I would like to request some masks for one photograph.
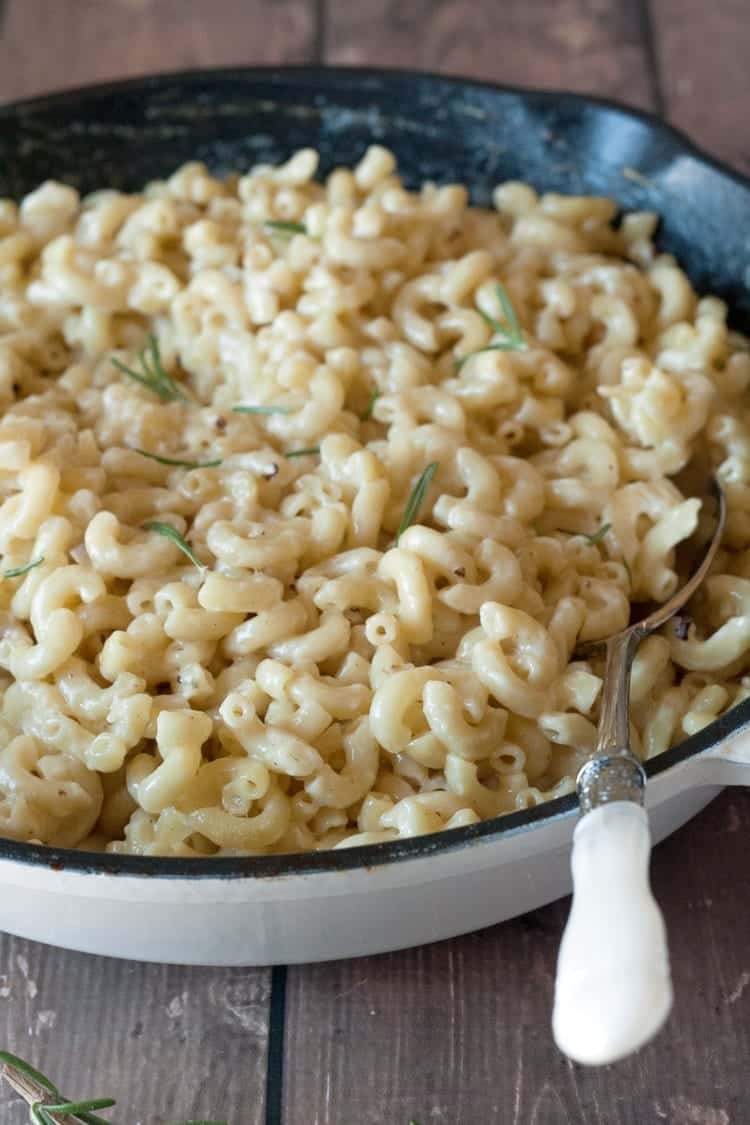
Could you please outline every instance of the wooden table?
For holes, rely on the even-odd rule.
[[[0,936],[0,1044],[33,1060],[72,1094],[117,1096],[120,1125],[158,1125],[184,1117],[224,1117],[233,1125],[406,1125],[525,1125],[744,1125],[750,1122],[750,939],[750,872],[744,851],[750,831],[750,796],[731,792],[655,851],[653,865],[655,889],[664,907],[672,941],[677,1006],[667,1032],[636,1058],[606,1070],[589,1071],[569,1065],[554,1049],[548,1028],[555,958],[568,903],[563,902],[483,933],[400,954],[290,970],[189,969],[125,963],[63,952]],[[0,0],[0,99],[7,100],[63,86],[157,70],[234,63],[326,61],[430,68],[509,82],[596,92],[660,111],[710,150],[750,171],[750,10],[747,0],[463,0],[7,0]],[[19,1101],[0,1101],[3,1125],[19,1125],[29,1119]]]

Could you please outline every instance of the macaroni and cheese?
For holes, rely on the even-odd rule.
[[[718,472],[729,500],[728,530],[718,561],[690,614],[644,642],[635,661],[632,698],[633,743],[643,759],[659,753],[746,697],[750,632],[750,344],[729,327],[723,301],[697,295],[676,261],[654,249],[654,214],[617,215],[611,200],[542,194],[519,182],[499,185],[490,210],[471,206],[460,184],[405,189],[391,152],[372,146],[355,168],[339,168],[317,183],[317,153],[301,150],[285,164],[219,179],[195,162],[134,195],[106,189],[83,198],[62,183],[46,182],[20,202],[0,201],[0,836],[54,845],[171,856],[305,851],[391,840],[469,824],[565,794],[595,739],[604,664],[576,657],[576,647],[625,627],[632,601],[664,600],[676,589],[675,546],[698,529],[700,506],[674,479],[691,466]]]

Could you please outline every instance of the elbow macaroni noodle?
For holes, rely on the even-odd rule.
[[[750,693],[750,343],[728,327],[723,302],[696,294],[676,262],[653,247],[654,215],[630,214],[617,225],[611,200],[542,194],[519,182],[500,185],[489,209],[471,208],[463,185],[403,187],[391,152],[372,146],[354,169],[338,168],[320,184],[314,151],[222,181],[194,162],[133,196],[105,189],[82,199],[71,187],[47,182],[19,203],[0,200],[0,835],[47,844],[159,855],[265,854],[352,846],[467,825],[572,791],[576,770],[595,742],[603,669],[601,658],[579,659],[575,647],[624,627],[633,600],[666,600],[676,588],[675,547],[697,529],[701,513],[681,470],[719,473],[730,505],[726,542],[690,613],[641,645],[633,670],[632,717],[635,748],[648,758],[700,729]],[[160,382],[147,387],[111,361],[135,371],[150,337]],[[411,526],[397,532],[418,483],[424,494]]]

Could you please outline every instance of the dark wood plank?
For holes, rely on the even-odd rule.
[[[0,100],[8,100],[58,88],[150,72],[237,63],[301,62],[310,59],[315,37],[314,0],[105,0],[7,0],[0,38]]]
[[[0,1046],[26,1058],[51,1077],[69,1097],[113,1096],[119,1104],[113,1119],[122,1125],[159,1125],[189,1118],[223,1118],[235,1125],[259,1125],[263,1122],[270,983],[270,970],[191,968],[125,962],[71,953],[0,935]],[[29,1119],[28,1110],[3,1082],[0,1091],[0,1121],[5,1125],[25,1125]]]
[[[699,0],[651,0],[656,53],[662,79],[667,115],[676,124],[683,128],[700,144],[745,170],[750,170],[750,136],[746,126],[747,108],[750,103],[750,11],[746,0],[722,0],[709,4]]]
[[[725,794],[694,822],[656,849],[653,864],[654,887],[664,907],[670,932],[677,1003],[667,1031],[637,1057],[602,1071],[570,1066],[555,1049],[549,1029],[555,961],[567,907],[566,901],[482,933],[409,952],[336,964],[289,969],[288,984],[286,1125],[338,1125],[349,1121],[362,1125],[405,1125],[412,1118],[421,1125],[693,1125],[739,1125],[750,1120],[750,1091],[746,1079],[750,1034],[750,965],[746,939],[750,924],[750,874],[741,842],[750,830],[750,794]]]
[[[416,0],[390,0],[376,5],[364,0],[326,0],[325,56],[327,61],[356,64],[384,64],[466,74],[503,83],[570,89],[614,96],[640,106],[650,105],[653,99],[640,5],[626,0],[569,0],[559,4],[546,0]]]

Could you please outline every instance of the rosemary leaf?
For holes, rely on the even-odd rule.
[[[466,361],[476,355],[489,351],[517,351],[526,349],[526,344],[518,318],[508,295],[502,284],[496,282],[496,291],[503,313],[504,323],[497,320],[480,310],[480,316],[493,330],[495,336],[489,344],[455,360],[454,367],[456,372],[460,371]],[[500,336],[499,340],[494,338]]]
[[[424,470],[413,488],[406,505],[396,536],[396,545],[405,530],[415,522],[429,486],[439,467],[439,463],[433,461]]]
[[[49,1078],[33,1067],[28,1062],[9,1052],[0,1049],[0,1062],[6,1066],[13,1068],[34,1081],[57,1097],[59,1097],[59,1090]]]
[[[41,556],[20,567],[12,568],[2,572],[2,577],[8,579],[17,578],[27,573],[44,562],[44,557]],[[0,1052],[0,1061],[2,1061],[3,1052]]]
[[[586,540],[589,545],[594,546],[599,545],[604,539],[607,534],[611,529],[612,524],[606,523],[592,535],[588,535],[584,533],[580,533],[582,537]]]
[[[145,375],[141,374],[121,361],[116,357],[112,357],[111,361],[114,367],[132,379],[136,381],[148,389],[153,390],[160,394],[160,397],[165,397],[154,387],[152,383]],[[142,363],[143,361],[143,352],[140,357]]]
[[[256,415],[277,415],[275,414],[286,415],[292,412],[289,408],[281,406],[265,405],[250,406],[239,405],[232,408],[232,413]]]
[[[45,1103],[43,1107],[46,1111],[53,1113],[65,1113],[76,1116],[91,1110],[110,1108],[117,1104],[113,1098],[106,1098],[91,1099],[75,1102],[67,1101],[54,1104]]]
[[[518,342],[519,346],[523,346],[523,334],[515,311],[505,288],[498,282],[496,285],[496,292],[502,308],[505,321],[510,330],[509,334],[506,328],[494,320],[495,331],[507,333],[512,339]]]
[[[375,404],[381,393],[378,387],[375,387],[371,393],[366,407],[360,418],[361,421],[365,421],[371,418]]]
[[[158,380],[161,385],[168,389],[170,397],[180,399],[186,402],[189,401],[184,393],[164,368],[161,359],[157,337],[152,333],[149,338],[148,351],[150,355],[151,365],[150,369]]]
[[[223,463],[221,459],[211,460],[203,462],[170,458],[150,452],[146,450],[136,447],[131,447],[133,451],[144,457],[151,459],[163,465],[188,468],[188,469],[203,468],[220,466]]]
[[[146,530],[152,531],[160,535],[173,541],[179,549],[196,567],[199,571],[204,572],[208,568],[200,562],[190,546],[183,536],[170,524],[154,520],[145,522],[142,526]]]
[[[113,356],[111,360],[113,366],[121,372],[151,391],[164,401],[182,401],[186,403],[190,401],[178,385],[164,368],[161,358],[157,337],[152,334],[149,338],[148,346],[139,353],[140,372]]]
[[[264,221],[264,226],[270,233],[274,233],[288,237],[292,237],[295,234],[299,233],[306,234],[307,232],[305,225],[301,223],[275,220]]]
[[[311,455],[315,455],[320,453],[320,446],[290,451],[285,454],[285,457],[289,459],[294,458]]]
[[[454,369],[457,374],[467,361],[475,356],[485,352],[498,351],[514,351],[519,350],[516,344],[509,340],[505,340],[493,343],[484,346],[454,361]]]

